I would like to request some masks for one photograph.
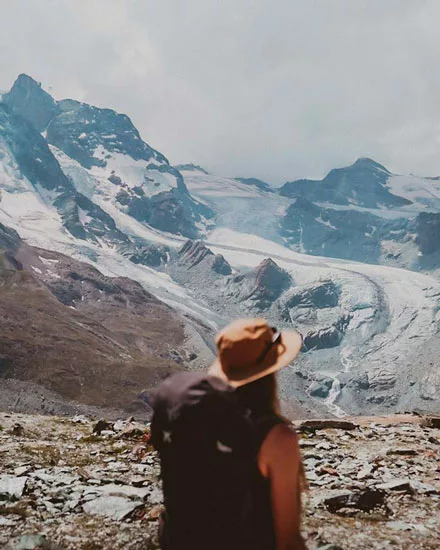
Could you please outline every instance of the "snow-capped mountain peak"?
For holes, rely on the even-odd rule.
[[[36,81],[31,77],[25,74],[20,74],[14,83],[10,91],[2,96],[2,102],[8,105],[14,113],[19,115],[31,122],[37,131],[41,132],[46,128],[52,117],[56,108],[56,102],[47,92],[42,89],[41,84]]]

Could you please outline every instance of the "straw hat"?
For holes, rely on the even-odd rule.
[[[223,329],[216,338],[217,352],[217,358],[210,368],[208,372],[225,380],[234,387],[238,387],[254,381],[279,370],[286,366],[295,359],[302,347],[302,335],[295,331],[287,331],[279,332],[275,327],[270,327],[264,319],[241,319],[232,323]]]

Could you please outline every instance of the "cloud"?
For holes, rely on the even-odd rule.
[[[440,4],[434,0],[278,0],[274,2],[267,0],[118,0],[22,0],[3,6],[0,24],[0,46],[4,54],[0,60],[1,88],[8,88],[19,72],[26,72],[42,82],[57,98],[72,97],[129,113],[145,139],[175,162],[194,161],[222,174],[259,177],[275,183],[299,177],[320,177],[333,167],[350,163],[357,157],[369,155],[396,171],[440,175],[440,110],[438,106],[440,75],[438,56],[440,37],[436,26],[440,15]]]

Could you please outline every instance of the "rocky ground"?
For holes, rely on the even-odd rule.
[[[82,416],[71,418],[0,413],[0,547],[6,550],[47,549],[81,550],[156,549],[157,518],[161,508],[161,495],[157,459],[148,442],[148,427],[130,420],[113,423],[97,422]],[[310,549],[434,549],[440,546],[440,418],[398,416],[391,418],[362,418],[303,422],[298,428],[310,490],[305,499],[304,530]]]

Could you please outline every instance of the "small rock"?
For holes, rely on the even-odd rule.
[[[123,430],[120,436],[122,438],[129,439],[142,437],[144,433],[144,431],[138,427],[131,425],[127,425]]]
[[[89,422],[88,418],[83,415],[76,415],[76,416],[72,418],[72,422],[75,423],[86,424]]]
[[[440,416],[427,416],[423,418],[421,425],[425,427],[432,428],[440,428]]]
[[[87,482],[88,485],[94,485],[98,486],[101,485],[101,480],[99,479],[88,479]]]
[[[11,429],[9,434],[20,437],[23,436],[24,432],[24,429],[22,425],[18,423],[16,423]]]
[[[354,508],[367,512],[372,510],[385,504],[385,492],[377,489],[368,488],[364,490],[353,492],[344,492],[324,499],[324,504],[330,512],[335,513],[341,508],[347,507]]]
[[[30,466],[26,465],[25,466],[21,466],[14,469],[14,475],[19,476],[21,476],[28,473],[31,469]]]
[[[411,482],[411,484],[418,493],[429,495],[440,495],[440,483],[436,485],[428,484],[415,480]]]
[[[397,448],[395,449],[389,449],[386,454],[389,456],[391,455],[414,456],[418,454],[417,450],[413,449]]]
[[[401,521],[394,521],[390,522],[387,522],[387,526],[392,529],[402,531],[409,531],[414,530],[414,528],[413,524]]]
[[[400,491],[409,493],[411,494],[415,492],[409,480],[394,480],[388,482],[377,485],[376,486],[377,489],[387,491]]]
[[[322,460],[323,458],[323,456],[313,451],[309,452],[304,452],[303,455],[303,459],[306,460],[312,460],[310,459],[317,460]]]
[[[354,508],[348,507],[342,507],[337,510],[336,513],[338,516],[347,517],[354,517],[358,514],[361,513],[361,510],[357,508],[353,507]]]
[[[316,449],[321,450],[329,450],[337,448],[337,447],[338,446],[328,442],[320,442],[320,443],[316,445]]]
[[[113,424],[109,422],[104,419],[100,419],[95,425],[93,428],[93,433],[99,435],[104,431],[113,431]]]
[[[154,506],[148,513],[148,519],[153,521],[159,519],[159,518],[164,510],[164,508],[163,507],[159,505],[160,506]]]
[[[358,480],[363,480],[371,477],[372,475],[373,469],[373,465],[371,464],[367,464],[358,472],[357,477]]]
[[[123,520],[138,508],[143,505],[143,500],[131,500],[128,498],[121,496],[114,496],[110,495],[108,496],[101,496],[95,499],[88,501],[83,504],[83,509],[87,514],[102,516],[118,521],[122,521]]]
[[[358,425],[350,421],[345,420],[333,419],[324,419],[322,420],[308,420],[301,422],[298,427],[298,431],[303,432],[312,432],[318,430],[332,429],[353,430],[358,428]]]
[[[323,466],[319,468],[318,473],[318,474],[322,475],[327,474],[333,476],[339,476],[338,472],[333,468],[329,466]]]
[[[24,492],[28,479],[28,477],[17,477],[9,475],[0,476],[0,500],[17,500],[21,498]]]
[[[135,476],[131,478],[131,484],[135,487],[141,487],[150,483],[151,483],[151,480],[142,476]]]
[[[85,490],[85,494],[109,495],[110,496],[121,496],[129,498],[138,499],[144,500],[150,492],[151,492],[149,488],[136,488],[132,486],[126,485],[117,485],[113,483],[108,485],[93,487],[87,487]]]
[[[123,431],[127,424],[127,422],[122,420],[117,420],[114,424],[113,429],[115,432],[119,432]]]
[[[302,448],[306,448],[315,447],[317,443],[316,441],[312,441],[301,439],[299,441],[299,446]]]

